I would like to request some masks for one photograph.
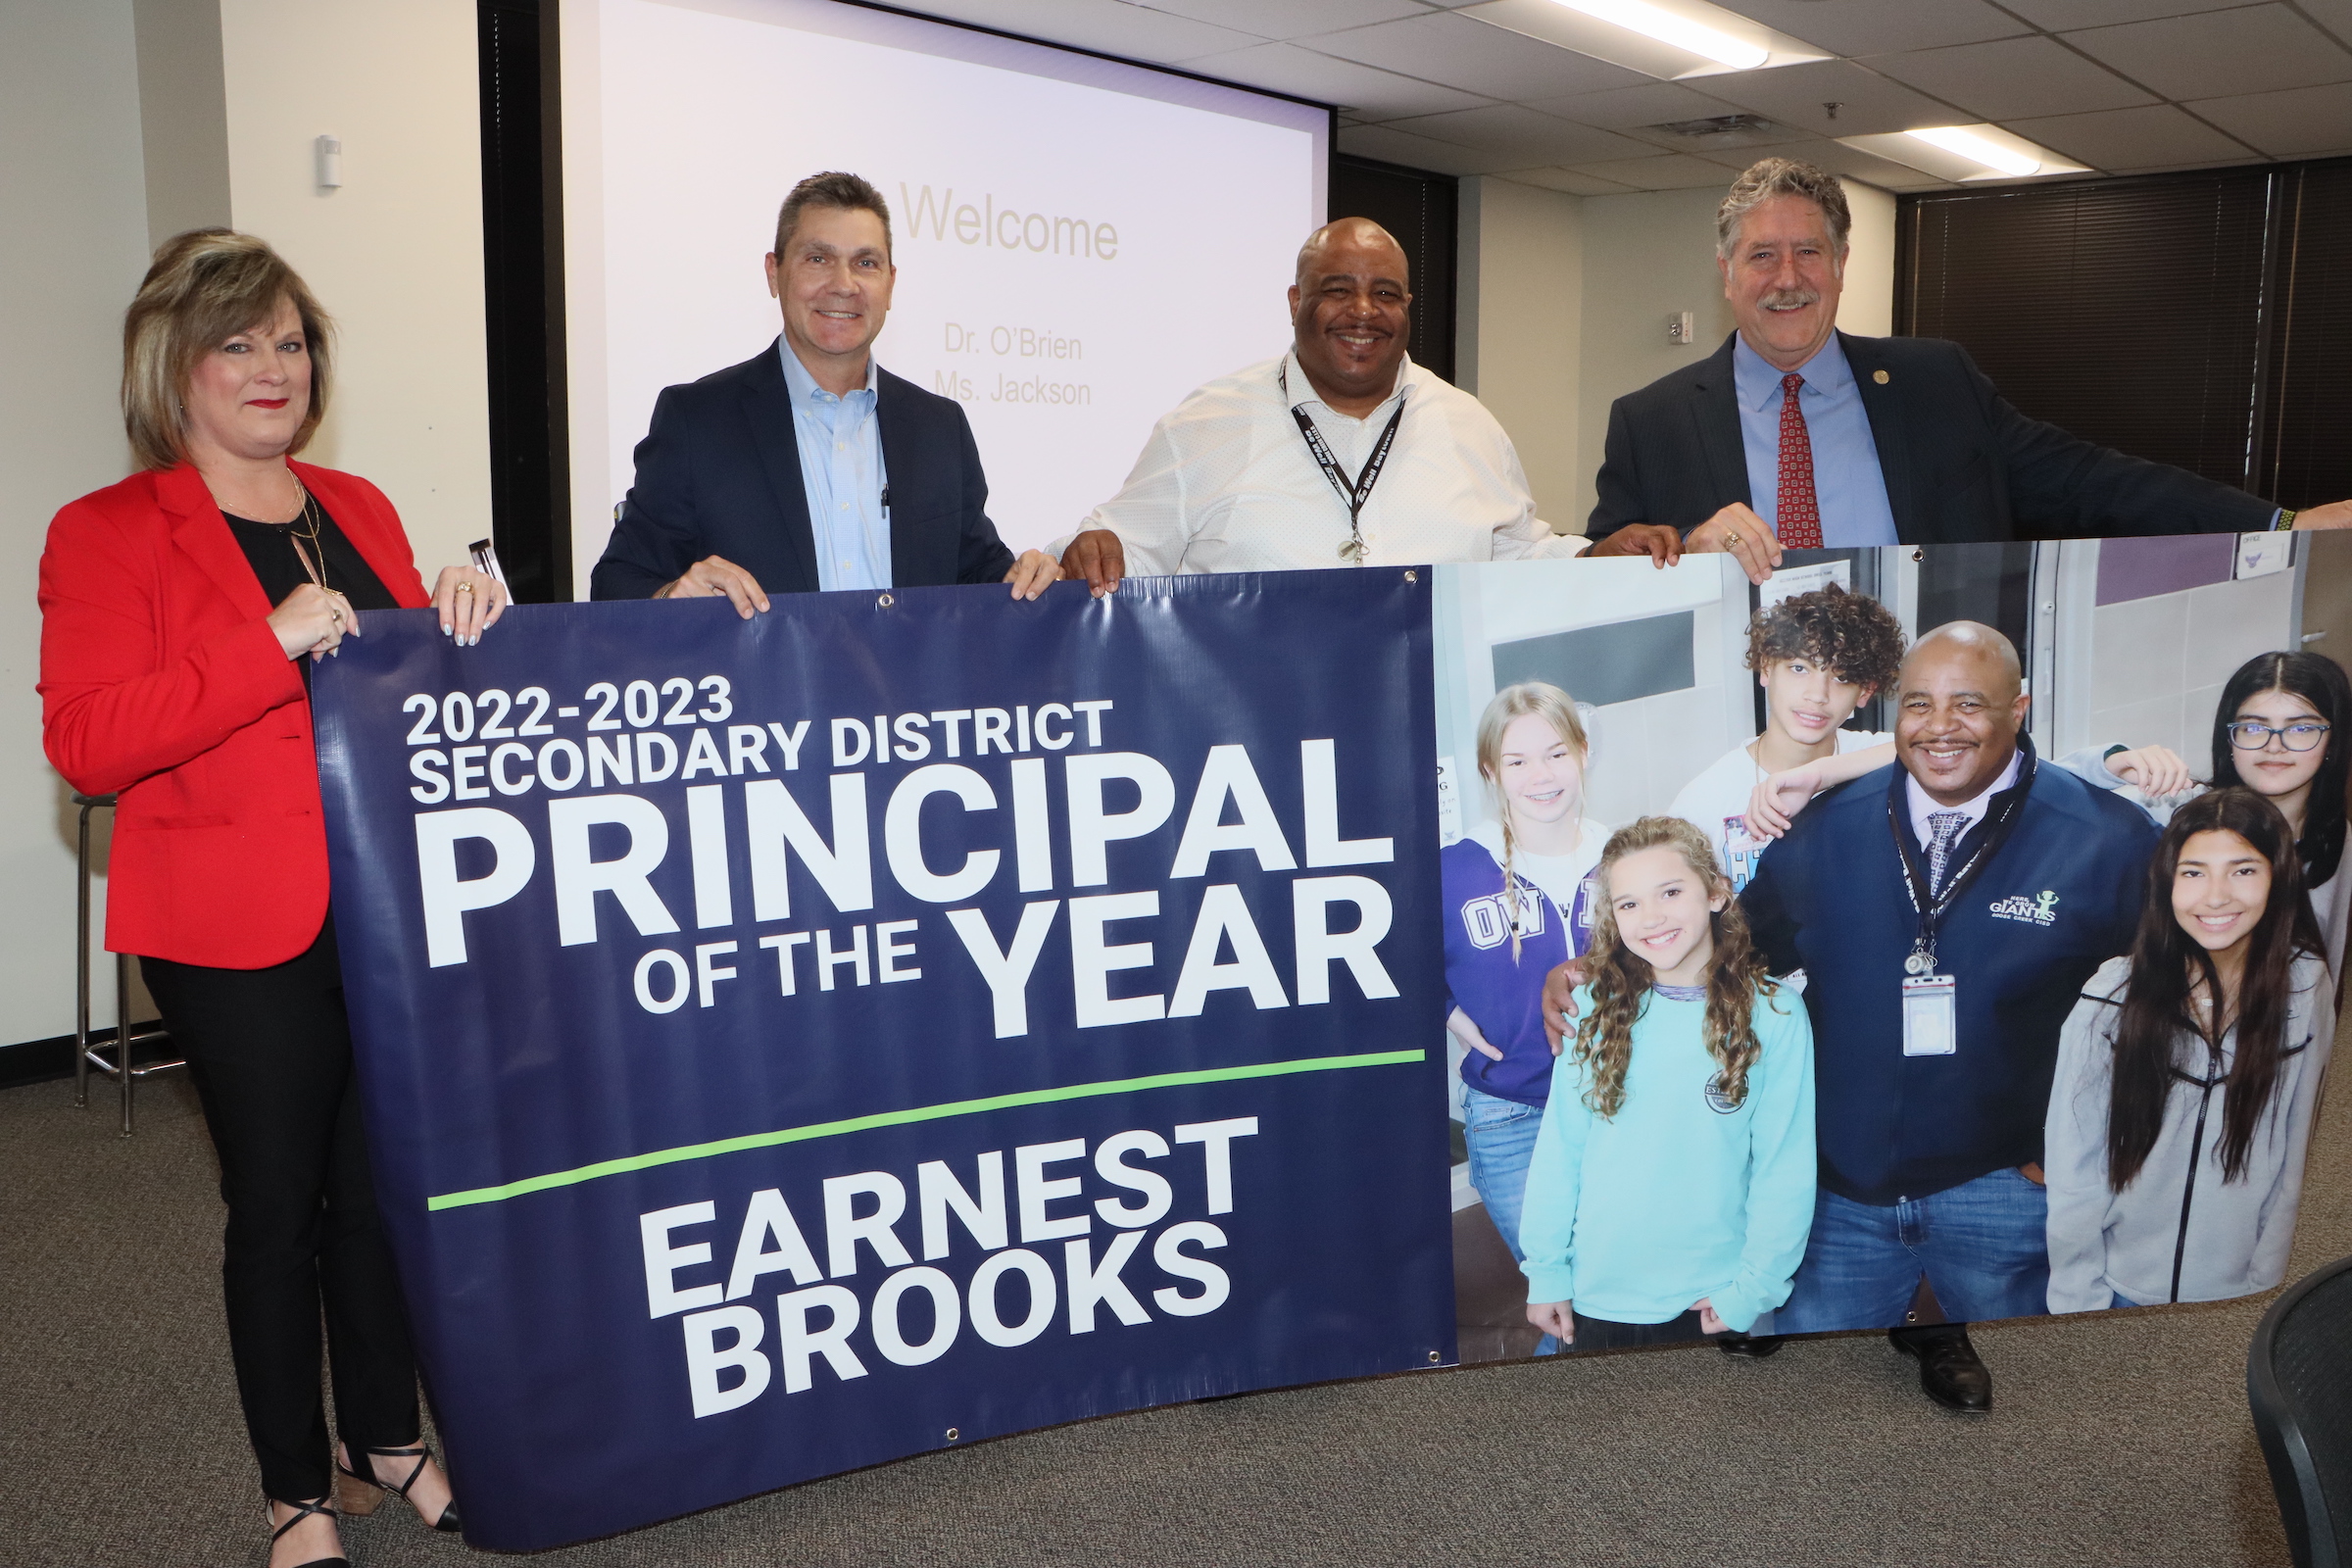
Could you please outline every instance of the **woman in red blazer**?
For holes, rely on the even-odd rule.
[[[328,325],[301,279],[261,240],[213,228],[180,235],[161,249],[126,318],[123,412],[141,472],[64,507],[51,525],[40,570],[44,741],[49,760],[80,792],[118,794],[105,945],[133,955],[193,1075],[219,1157],[226,1205],[223,1274],[232,1359],[272,1522],[270,1568],[340,1563],[319,1376],[322,1312],[340,1431],[338,1501],[365,1513],[391,1489],[443,1531],[459,1528],[444,1476],[421,1446],[416,1373],[397,1279],[373,1202],[328,902],[328,867],[307,689],[309,665],[360,632],[360,610],[437,607],[445,633],[469,644],[504,612],[496,580],[469,568],[447,568],[428,597],[393,507],[365,479],[289,461],[318,425],[327,394]]]

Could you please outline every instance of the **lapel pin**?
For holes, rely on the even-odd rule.
[[[1888,372],[1883,368],[1873,372],[1873,380],[1877,383],[1883,385],[1887,384],[1890,379]]]

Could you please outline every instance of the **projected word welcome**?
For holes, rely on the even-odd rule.
[[[992,193],[984,193],[981,204],[958,203],[952,186],[935,194],[927,183],[913,196],[902,181],[900,212],[912,237],[956,241],[969,246],[1096,259],[1107,262],[1116,260],[1119,241],[1115,227],[1108,222],[997,206]]]

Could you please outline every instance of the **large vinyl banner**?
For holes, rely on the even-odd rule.
[[[797,596],[745,622],[721,601],[517,609],[476,648],[451,648],[424,612],[374,613],[315,686],[339,934],[379,1185],[471,1541],[521,1549],[608,1533],[829,1473],[1058,1421],[1252,1389],[1538,1354],[2229,1299],[2281,1282],[2333,1030],[2352,892],[2344,840],[2352,680],[2309,644],[2352,638],[2352,546],[2259,535],[1796,553],[1761,587],[1720,555],[1131,580],[1102,602],[1066,583],[1026,604],[993,587]],[[2187,1001],[2219,979],[2230,1024]]]
[[[476,648],[453,649],[426,613],[381,614],[318,671],[316,700],[340,937],[379,1188],[472,1543],[518,1550],[606,1534],[805,1479],[1002,1433],[1154,1403],[1454,1361],[1446,1119],[1429,572],[1365,571],[1161,580],[1100,602],[1067,587],[1027,605],[983,589],[800,596],[746,623],[722,602],[518,608]]]

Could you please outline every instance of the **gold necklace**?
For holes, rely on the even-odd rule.
[[[287,537],[311,581],[322,591],[329,592],[324,570],[325,561],[321,539],[322,515],[314,499],[297,475],[289,467],[288,474],[295,484],[300,498],[300,510],[296,518],[289,521]],[[304,548],[304,540],[309,542],[310,550]]]

